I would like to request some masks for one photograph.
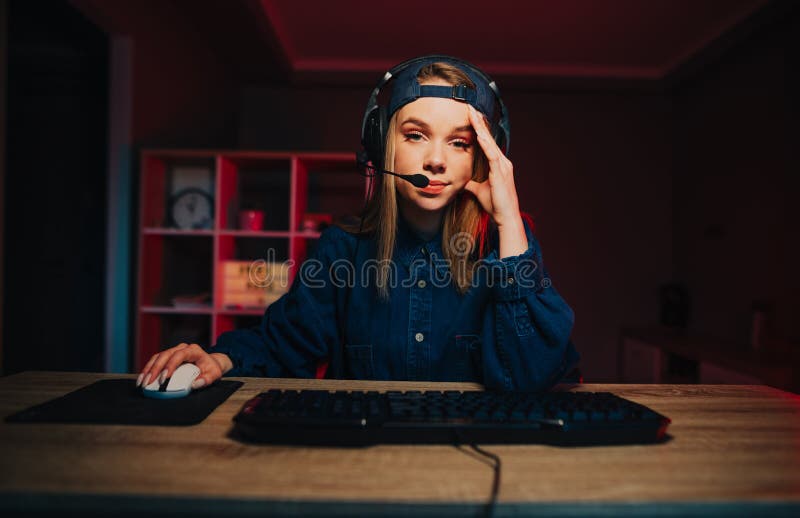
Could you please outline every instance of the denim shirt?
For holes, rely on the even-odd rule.
[[[573,312],[554,287],[543,266],[540,247],[526,223],[528,250],[517,256],[499,259],[496,234],[490,253],[480,262],[471,286],[462,296],[457,291],[442,251],[441,232],[431,240],[422,240],[400,216],[391,270],[389,300],[380,299],[375,288],[376,245],[370,237],[357,237],[336,226],[327,228],[320,237],[315,253],[302,265],[288,292],[267,308],[259,326],[223,333],[210,351],[228,354],[234,366],[227,376],[314,377],[320,363],[329,362],[327,377],[385,380],[473,381],[495,390],[544,390],[553,385],[577,363],[579,356],[569,339],[574,319]]]

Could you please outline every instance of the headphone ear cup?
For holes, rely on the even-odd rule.
[[[386,115],[384,106],[376,106],[369,114],[365,122],[364,137],[363,144],[369,158],[375,167],[379,168],[383,168],[384,149],[385,143]]]

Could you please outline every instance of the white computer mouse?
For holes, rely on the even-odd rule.
[[[200,375],[200,368],[191,363],[186,363],[181,365],[174,371],[172,376],[161,383],[157,379],[153,382],[143,387],[143,394],[148,397],[159,399],[165,399],[185,397],[191,392],[193,381]]]

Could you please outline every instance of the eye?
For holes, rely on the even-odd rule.
[[[412,131],[410,132],[404,133],[405,140],[409,140],[413,142],[419,142],[423,137],[423,136],[420,132],[416,131]]]
[[[461,149],[467,150],[471,148],[472,144],[469,142],[465,140],[461,139],[456,140],[451,143],[456,147],[463,148]]]

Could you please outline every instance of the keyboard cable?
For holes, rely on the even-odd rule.
[[[488,451],[473,443],[466,444],[476,453],[491,462],[485,462],[482,458],[481,461],[492,467],[494,473],[491,494],[485,508],[485,517],[490,518],[494,515],[499,494],[499,489],[502,465],[500,457],[494,453]],[[467,453],[465,450],[461,449],[461,445],[466,443],[461,440],[460,433],[456,432],[457,440],[455,447],[463,453]]]

